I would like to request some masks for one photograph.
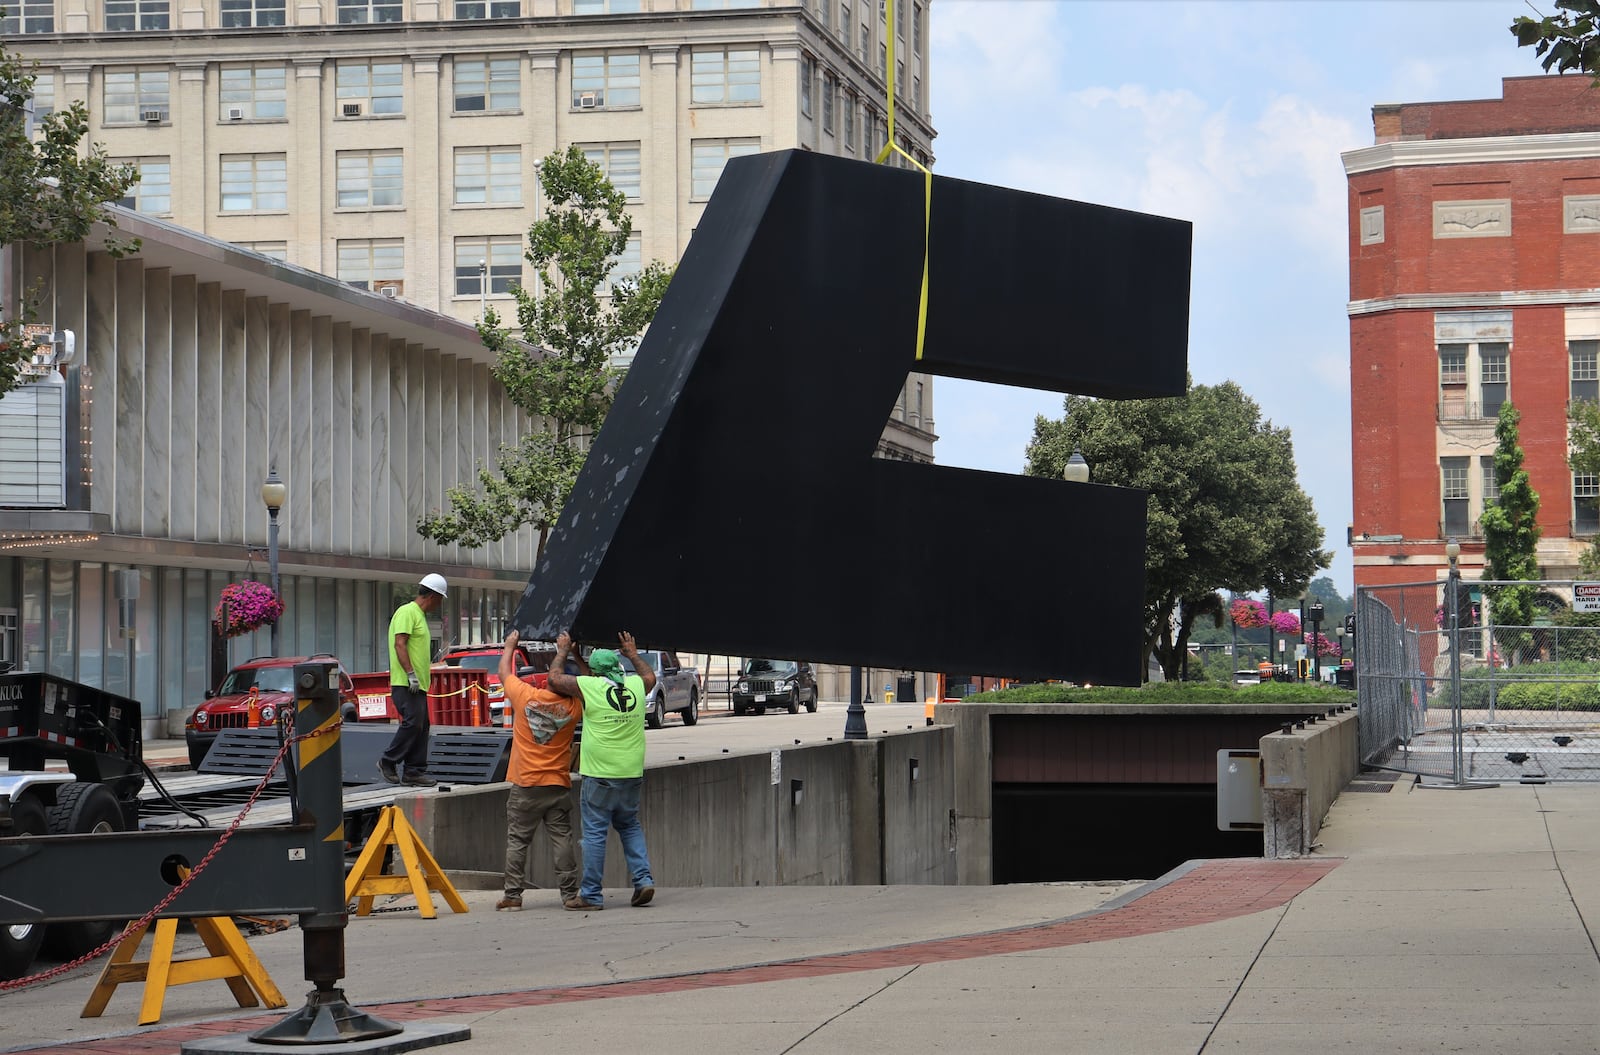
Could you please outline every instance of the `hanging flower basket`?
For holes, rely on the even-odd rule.
[[[226,637],[235,637],[274,623],[282,616],[286,607],[267,585],[252,580],[224,587],[213,617],[213,624],[219,634]]]
[[[1235,598],[1230,605],[1230,615],[1235,625],[1241,629],[1252,629],[1267,626],[1267,618],[1265,606],[1262,602],[1248,598]]]

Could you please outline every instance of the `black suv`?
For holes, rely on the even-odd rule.
[[[732,705],[735,716],[753,712],[760,715],[769,707],[784,706],[791,715],[797,713],[802,705],[811,713],[817,712],[818,696],[815,677],[810,664],[791,660],[745,659],[741,665],[739,674],[732,687]]]

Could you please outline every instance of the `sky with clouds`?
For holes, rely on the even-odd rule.
[[[1543,74],[1531,49],[1518,49],[1507,27],[1528,5],[1507,0],[932,0],[930,78],[938,174],[1190,220],[1194,225],[1189,366],[1197,383],[1237,382],[1260,406],[1264,419],[1291,430],[1302,488],[1311,496],[1335,561],[1328,573],[1345,595],[1354,591],[1345,533],[1351,514],[1346,185],[1340,153],[1373,144],[1371,108],[1374,104],[1500,97],[1502,77]],[[942,379],[935,386],[936,459],[942,464],[1020,473],[1035,416],[1061,417],[1061,395]]]

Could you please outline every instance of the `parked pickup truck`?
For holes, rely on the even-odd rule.
[[[649,728],[661,728],[667,712],[680,712],[684,725],[691,726],[697,724],[699,699],[702,691],[700,676],[697,668],[680,665],[676,652],[640,649],[640,655],[652,665],[656,675],[656,684],[648,699],[647,724]],[[624,656],[622,665],[632,672],[632,664]]]

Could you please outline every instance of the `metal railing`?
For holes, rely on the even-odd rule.
[[[1458,579],[1358,588],[1355,655],[1362,759],[1368,764],[1466,784],[1475,781],[1600,781],[1600,627],[1572,614],[1573,581],[1479,582]],[[1499,586],[1528,590],[1534,618],[1509,625],[1495,623],[1493,598]]]

